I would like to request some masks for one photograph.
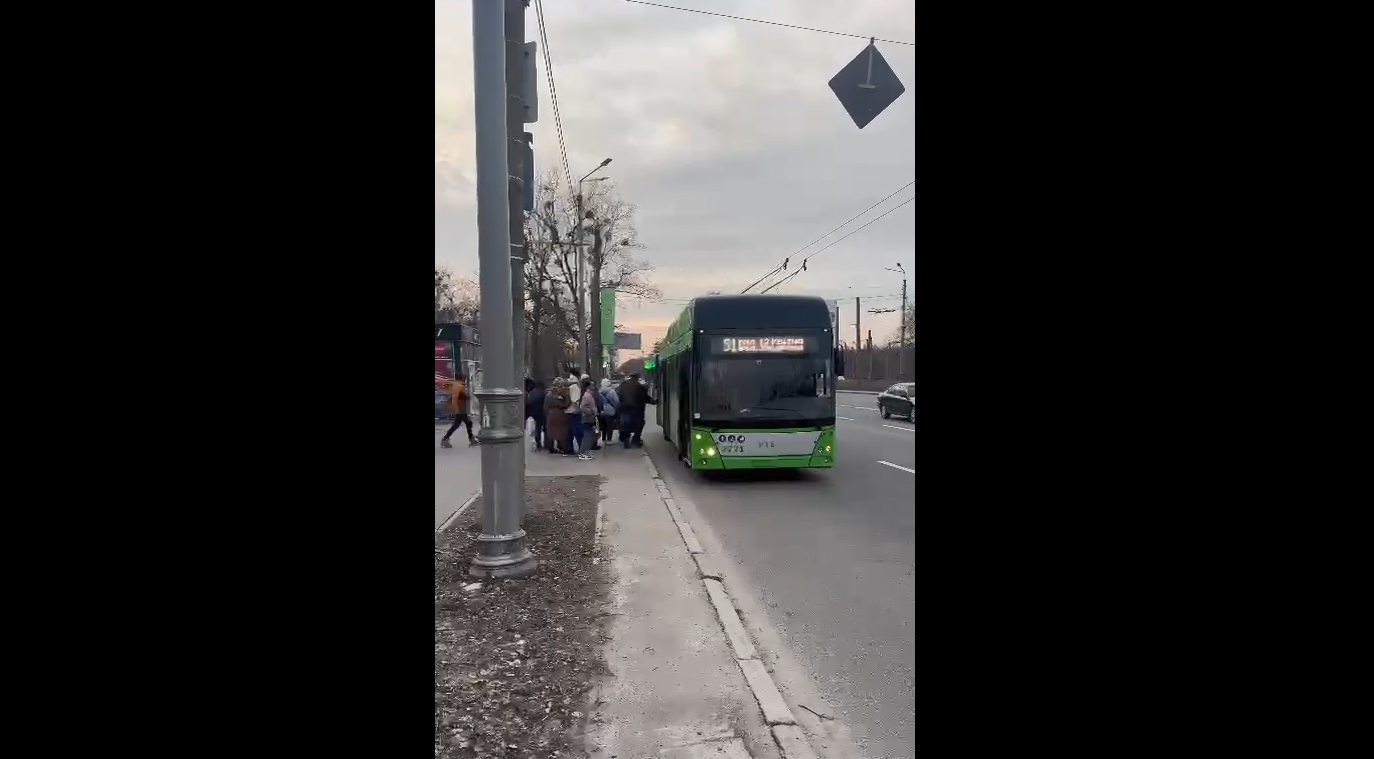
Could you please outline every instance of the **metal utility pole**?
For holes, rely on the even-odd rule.
[[[868,379],[872,380],[873,376],[874,358],[871,329],[867,331],[867,347],[869,358]]]
[[[856,312],[855,335],[855,360],[856,364],[855,369],[857,369],[858,355],[861,348],[861,332],[860,328],[861,316],[860,298],[856,296],[855,301]]]
[[[524,21],[526,0],[505,0],[504,18],[507,160],[508,164],[509,252],[509,265],[511,276],[513,371],[515,387],[521,390],[523,408],[525,367],[525,311],[524,282],[525,246],[524,225],[524,163],[529,149],[523,129],[526,109],[523,89],[526,61]],[[524,473],[526,453],[524,444],[516,446],[519,476],[516,483],[517,499],[522,515],[526,512]],[[523,410],[520,416],[522,434],[524,415]]]
[[[899,367],[898,376],[899,380],[903,380],[905,347],[906,343],[907,323],[907,281],[904,277],[902,284],[902,304],[899,349]]]
[[[904,274],[902,285],[902,300],[899,339],[899,345],[898,380],[903,380],[904,361],[906,330],[907,296],[906,298],[907,286],[906,273],[901,263],[897,263],[897,268],[894,269],[885,267],[885,270]]]
[[[524,477],[519,458],[523,441],[521,391],[516,385],[510,352],[513,348],[509,218],[506,109],[505,38],[502,7],[493,2],[474,1],[472,22],[477,181],[477,211],[480,272],[481,318],[484,347],[484,387],[475,393],[483,404],[489,424],[481,429],[482,532],[477,539],[477,553],[468,571],[475,577],[524,577],[538,567],[526,544],[526,534],[519,526],[523,504],[519,498],[518,482]]]
[[[589,343],[593,338],[588,333],[588,326],[591,322],[587,305],[586,270],[587,265],[586,248],[584,241],[584,200],[582,186],[592,174],[611,163],[612,158],[607,158],[578,181],[576,189],[576,221],[577,277],[578,316],[582,354],[582,373],[592,375]],[[599,309],[599,303],[593,303],[590,307]],[[609,177],[602,177],[591,181],[603,181]]]
[[[576,250],[577,268],[578,310],[579,334],[582,350],[582,368],[584,373],[588,371],[589,363],[589,352],[587,328],[589,312],[586,307],[586,294],[585,271],[586,261],[583,224],[584,218],[582,185],[580,180],[577,188],[576,231]]]

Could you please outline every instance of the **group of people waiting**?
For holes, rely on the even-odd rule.
[[[591,460],[593,451],[601,449],[601,441],[610,444],[613,432],[619,430],[619,440],[624,448],[641,447],[646,405],[657,405],[637,372],[633,373],[617,386],[613,386],[609,379],[602,379],[599,389],[586,374],[578,376],[574,371],[567,379],[555,378],[549,387],[537,380],[526,379],[526,420],[533,419],[532,446],[534,450]]]

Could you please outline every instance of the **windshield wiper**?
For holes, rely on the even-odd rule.
[[[802,412],[794,409],[780,407],[760,406],[753,406],[740,412],[742,414],[747,413],[751,411],[758,410],[785,411],[793,413],[802,418],[806,418]]]

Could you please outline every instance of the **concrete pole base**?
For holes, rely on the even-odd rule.
[[[522,529],[513,534],[501,535],[492,535],[482,534],[477,539],[477,554],[470,565],[469,573],[472,577],[497,579],[526,577],[538,568],[538,562],[526,546],[526,532]]]
[[[526,544],[526,534],[519,524],[524,511],[523,486],[523,394],[520,390],[495,387],[477,391],[476,396],[482,401],[487,423],[478,434],[482,455],[482,532],[476,539],[477,551],[468,573],[474,577],[515,578],[530,575],[539,566]]]
[[[475,561],[469,569],[469,575],[474,578],[481,579],[518,579],[526,577],[534,573],[538,567],[538,561],[526,551],[525,558],[521,563],[492,568],[479,567]]]

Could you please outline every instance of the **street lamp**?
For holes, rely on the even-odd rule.
[[[886,271],[891,271],[903,274],[902,291],[901,323],[899,345],[899,363],[898,380],[903,379],[904,360],[905,348],[905,337],[907,326],[906,320],[907,314],[907,286],[906,273],[902,264],[898,262],[895,269],[884,267]]]
[[[584,325],[590,322],[590,313],[587,309],[585,281],[585,252],[583,244],[583,231],[586,225],[586,219],[584,218],[582,184],[595,173],[611,163],[612,159],[608,157],[578,181],[577,190],[577,252],[578,270],[577,274],[578,286],[578,301],[579,315],[584,321]],[[590,365],[589,339],[584,329],[581,337],[584,372]],[[610,177],[601,177],[592,181],[604,181]]]

